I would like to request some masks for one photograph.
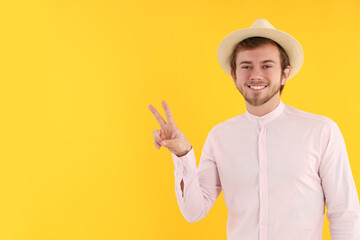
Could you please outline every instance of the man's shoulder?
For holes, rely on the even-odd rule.
[[[289,105],[285,105],[285,110],[284,112],[286,117],[290,120],[294,121],[298,121],[304,123],[312,124],[317,125],[336,126],[337,125],[335,121],[334,121],[330,118],[326,116],[309,112],[301,110]]]
[[[225,120],[222,122],[215,124],[210,131],[210,133],[219,131],[220,129],[222,130],[226,130],[224,129],[230,130],[230,131],[239,127],[244,127],[244,124],[246,124],[246,120],[245,113],[238,115],[229,119]]]

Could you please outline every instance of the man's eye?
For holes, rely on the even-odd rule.
[[[240,68],[247,69],[250,67],[248,66],[243,66]]]
[[[269,65],[265,65],[264,68],[271,68],[271,66]]]

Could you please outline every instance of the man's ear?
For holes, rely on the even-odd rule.
[[[236,76],[234,72],[233,73],[233,69],[231,69],[231,75],[234,82],[236,85]]]
[[[281,84],[281,85],[285,85],[285,84],[289,77],[291,72],[291,68],[292,67],[288,66],[284,69],[283,73],[284,72],[282,77]]]

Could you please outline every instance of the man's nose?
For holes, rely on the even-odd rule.
[[[261,80],[263,79],[263,75],[260,67],[253,67],[252,72],[251,70],[250,80]]]

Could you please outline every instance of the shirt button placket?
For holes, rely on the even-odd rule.
[[[268,238],[268,192],[267,169],[267,163],[266,140],[266,127],[260,119],[259,124],[258,149],[259,149],[259,204],[260,202],[259,211],[259,240],[267,240]]]

